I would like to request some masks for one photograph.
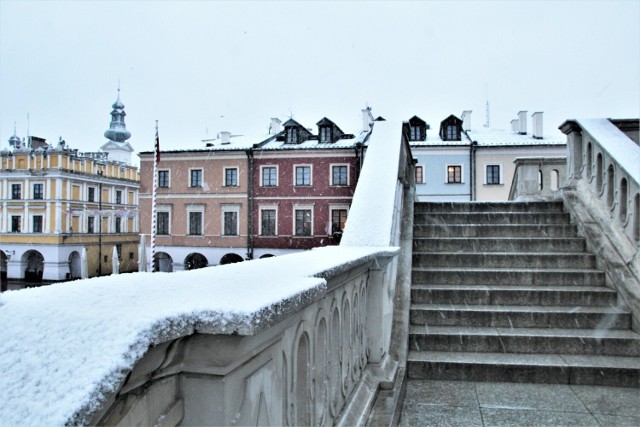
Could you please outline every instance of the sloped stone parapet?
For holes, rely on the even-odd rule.
[[[640,250],[629,239],[622,228],[612,221],[609,214],[602,205],[597,197],[589,190],[588,185],[584,180],[575,180],[572,187],[564,188],[562,192],[565,207],[571,215],[572,221],[578,228],[579,234],[585,238],[588,250],[596,255],[598,268],[605,271],[607,286],[617,290],[625,305],[629,307],[633,316],[632,325],[633,331],[640,332]]]

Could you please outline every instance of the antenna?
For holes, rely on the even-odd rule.
[[[27,113],[27,147],[30,147],[31,143],[30,135],[29,132],[30,122],[29,117],[29,113]]]
[[[489,129],[490,125],[490,109],[488,97],[488,88],[486,83],[485,85],[485,95],[486,99],[485,114],[486,114],[484,127]]]

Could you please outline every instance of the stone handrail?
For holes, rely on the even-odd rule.
[[[548,200],[558,199],[560,186],[566,174],[566,157],[527,157],[525,158],[516,158],[514,161],[516,167],[509,195],[509,200],[527,201]]]
[[[0,390],[0,424],[239,425],[362,425],[368,420],[379,387],[391,388],[399,375],[402,351],[392,348],[392,328],[399,326],[394,314],[397,278],[406,273],[406,259],[399,247],[406,248],[402,224],[411,214],[413,163],[408,145],[401,138],[399,125],[381,122],[371,132],[364,164],[341,245],[267,259],[176,273],[141,273],[104,277],[0,295],[0,342]],[[376,188],[376,200],[366,200]],[[357,225],[367,220],[366,228]]]
[[[605,271],[607,285],[618,290],[623,301],[631,310],[633,315],[632,328],[640,332],[640,146],[631,139],[607,119],[567,120],[560,128],[567,135],[568,163],[566,180],[563,184],[562,192],[565,205],[580,234],[586,238],[588,250],[596,254],[599,268]]]

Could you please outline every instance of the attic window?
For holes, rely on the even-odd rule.
[[[446,137],[445,135],[446,140],[451,141],[458,141],[461,139],[460,136],[459,128],[457,125],[451,124],[446,126]]]
[[[413,125],[411,126],[410,127],[410,140],[413,141],[418,141],[423,140],[422,133],[422,127],[418,125]]]
[[[319,133],[320,133],[319,137],[320,143],[330,143],[332,142],[331,127],[329,126],[323,126],[319,128]]]
[[[297,144],[298,142],[298,129],[295,127],[287,127],[286,132],[286,143],[293,144]]]

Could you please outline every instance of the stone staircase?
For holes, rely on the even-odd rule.
[[[561,203],[416,203],[415,210],[408,367],[409,378],[603,385],[640,387],[640,336],[630,330],[631,314],[619,305],[616,292],[606,286],[604,273],[596,269],[596,258],[585,251],[585,240],[578,237]]]

